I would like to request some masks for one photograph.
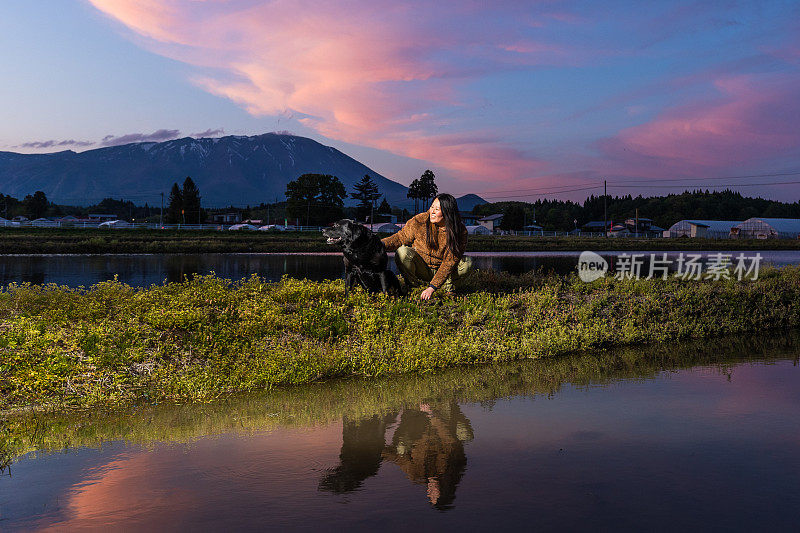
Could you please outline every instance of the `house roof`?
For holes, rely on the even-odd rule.
[[[480,221],[490,221],[497,220],[503,217],[505,215],[501,214],[494,214],[481,218]]]
[[[581,226],[582,228],[591,227],[596,227],[603,228],[607,223],[603,221],[589,221]]]

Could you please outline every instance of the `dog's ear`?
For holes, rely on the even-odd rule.
[[[353,237],[353,241],[356,242],[362,241],[364,239],[368,238],[368,232],[367,228],[360,224],[353,223],[351,226],[351,229]]]
[[[373,234],[366,226],[357,223],[353,223],[352,227],[353,243],[358,242],[362,246],[366,245],[368,241],[372,238]]]

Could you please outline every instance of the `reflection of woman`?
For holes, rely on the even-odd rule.
[[[326,471],[319,483],[319,490],[337,493],[345,493],[358,490],[366,479],[377,474],[383,460],[393,462],[401,468],[412,482],[426,485],[428,498],[435,507],[441,509],[447,508],[454,500],[457,486],[464,472],[467,462],[463,443],[473,439],[473,432],[470,423],[454,400],[445,403],[429,405],[423,403],[419,409],[408,408],[402,411],[390,445],[385,445],[385,431],[398,416],[396,412],[368,417],[357,420],[343,418],[343,438],[339,465]]]
[[[408,287],[419,286],[427,283],[428,287],[421,293],[421,298],[427,300],[435,290],[442,288],[451,292],[471,269],[471,259],[464,256],[467,232],[460,216],[455,198],[449,194],[439,194],[434,199],[428,211],[417,215],[410,219],[400,231],[389,237],[382,239],[387,251],[396,251],[395,261]]]
[[[435,507],[441,509],[447,508],[454,500],[457,486],[464,472],[467,463],[463,442],[472,440],[473,436],[471,425],[455,401],[445,404],[430,406],[423,404],[419,410],[408,409],[403,411],[399,424],[393,436],[391,445],[387,447],[383,454],[384,459],[395,463],[403,470],[411,481],[426,485],[428,498]]]

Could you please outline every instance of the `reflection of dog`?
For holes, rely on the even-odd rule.
[[[345,296],[357,281],[367,292],[374,293],[380,291],[387,294],[394,295],[402,294],[400,283],[394,273],[387,269],[388,258],[383,244],[380,239],[366,227],[348,219],[343,219],[336,222],[330,227],[323,230],[323,234],[327,239],[327,244],[340,244],[343,249],[345,272]]]

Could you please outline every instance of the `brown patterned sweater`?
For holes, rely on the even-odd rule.
[[[427,211],[416,215],[406,223],[400,231],[391,236],[381,239],[387,251],[393,251],[403,245],[411,246],[423,258],[430,268],[437,270],[429,285],[439,288],[457,265],[461,258],[454,256],[446,246],[446,227],[438,228],[438,247],[434,249],[428,247],[426,237],[426,226],[429,220],[429,214]],[[459,234],[462,245],[466,245],[467,231],[462,223]]]

